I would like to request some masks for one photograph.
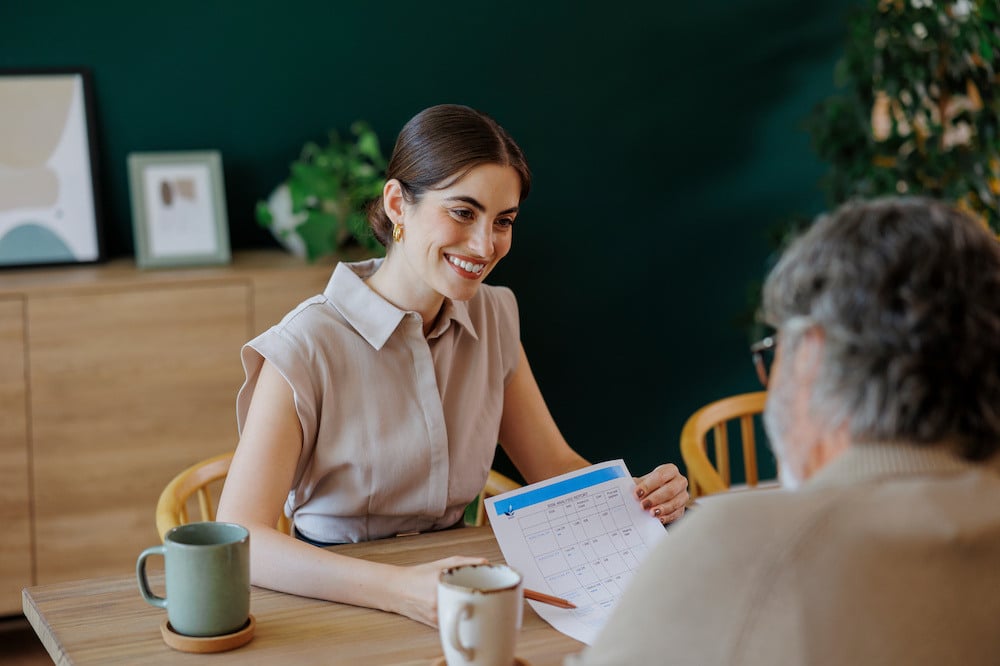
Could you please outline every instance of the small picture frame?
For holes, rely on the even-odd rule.
[[[50,68],[46,69],[0,69],[0,267],[19,267],[99,262],[104,258],[96,151],[96,125],[91,71],[85,68]]]
[[[231,258],[221,156],[218,151],[190,151],[186,152],[131,152],[127,158],[132,210],[136,263],[142,269],[230,263]]]

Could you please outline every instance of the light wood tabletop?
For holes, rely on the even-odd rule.
[[[178,652],[165,645],[159,631],[166,612],[148,605],[140,596],[134,574],[31,587],[23,591],[23,612],[56,664],[129,663],[216,664],[349,664],[356,666],[391,664],[427,666],[442,656],[437,630],[396,614],[280,593],[256,587],[252,588],[251,611],[256,620],[255,636],[249,644],[228,652],[201,655]],[[452,555],[480,556],[499,563],[504,560],[490,527],[473,527],[332,547],[338,552],[381,562],[403,565],[427,562]],[[562,663],[563,657],[583,649],[583,644],[556,631],[526,604],[516,654],[530,666],[553,666]],[[163,573],[149,575],[155,592],[163,594]]]

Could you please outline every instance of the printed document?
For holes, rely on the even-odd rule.
[[[485,499],[487,515],[507,563],[522,573],[525,587],[569,600],[578,607],[572,611],[529,600],[534,610],[557,630],[590,645],[611,613],[627,582],[646,554],[667,532],[660,522],[643,510],[634,496],[635,483],[623,460],[606,462]]]

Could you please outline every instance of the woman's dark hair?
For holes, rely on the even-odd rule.
[[[521,187],[519,202],[523,202],[530,190],[531,175],[522,150],[501,126],[488,115],[468,107],[459,105],[438,105],[421,111],[404,126],[398,137],[387,168],[386,178],[400,181],[404,198],[411,203],[417,202],[427,190],[444,188],[462,178],[468,171],[482,164],[494,164],[513,167],[520,177]],[[385,212],[381,196],[369,204],[367,211],[369,222],[375,236],[383,246],[388,247],[392,233],[392,224]]]

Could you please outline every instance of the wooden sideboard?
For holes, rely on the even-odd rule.
[[[244,342],[273,324],[304,298],[323,291],[334,264],[309,265],[278,251],[237,252],[229,266],[139,271],[131,260],[115,260],[105,264],[0,272],[0,611],[0,615],[20,613],[22,587],[132,572],[140,550],[159,541],[154,524],[154,509],[160,491],[177,472],[199,459],[234,448],[236,443],[235,398],[243,377],[239,351]]]

